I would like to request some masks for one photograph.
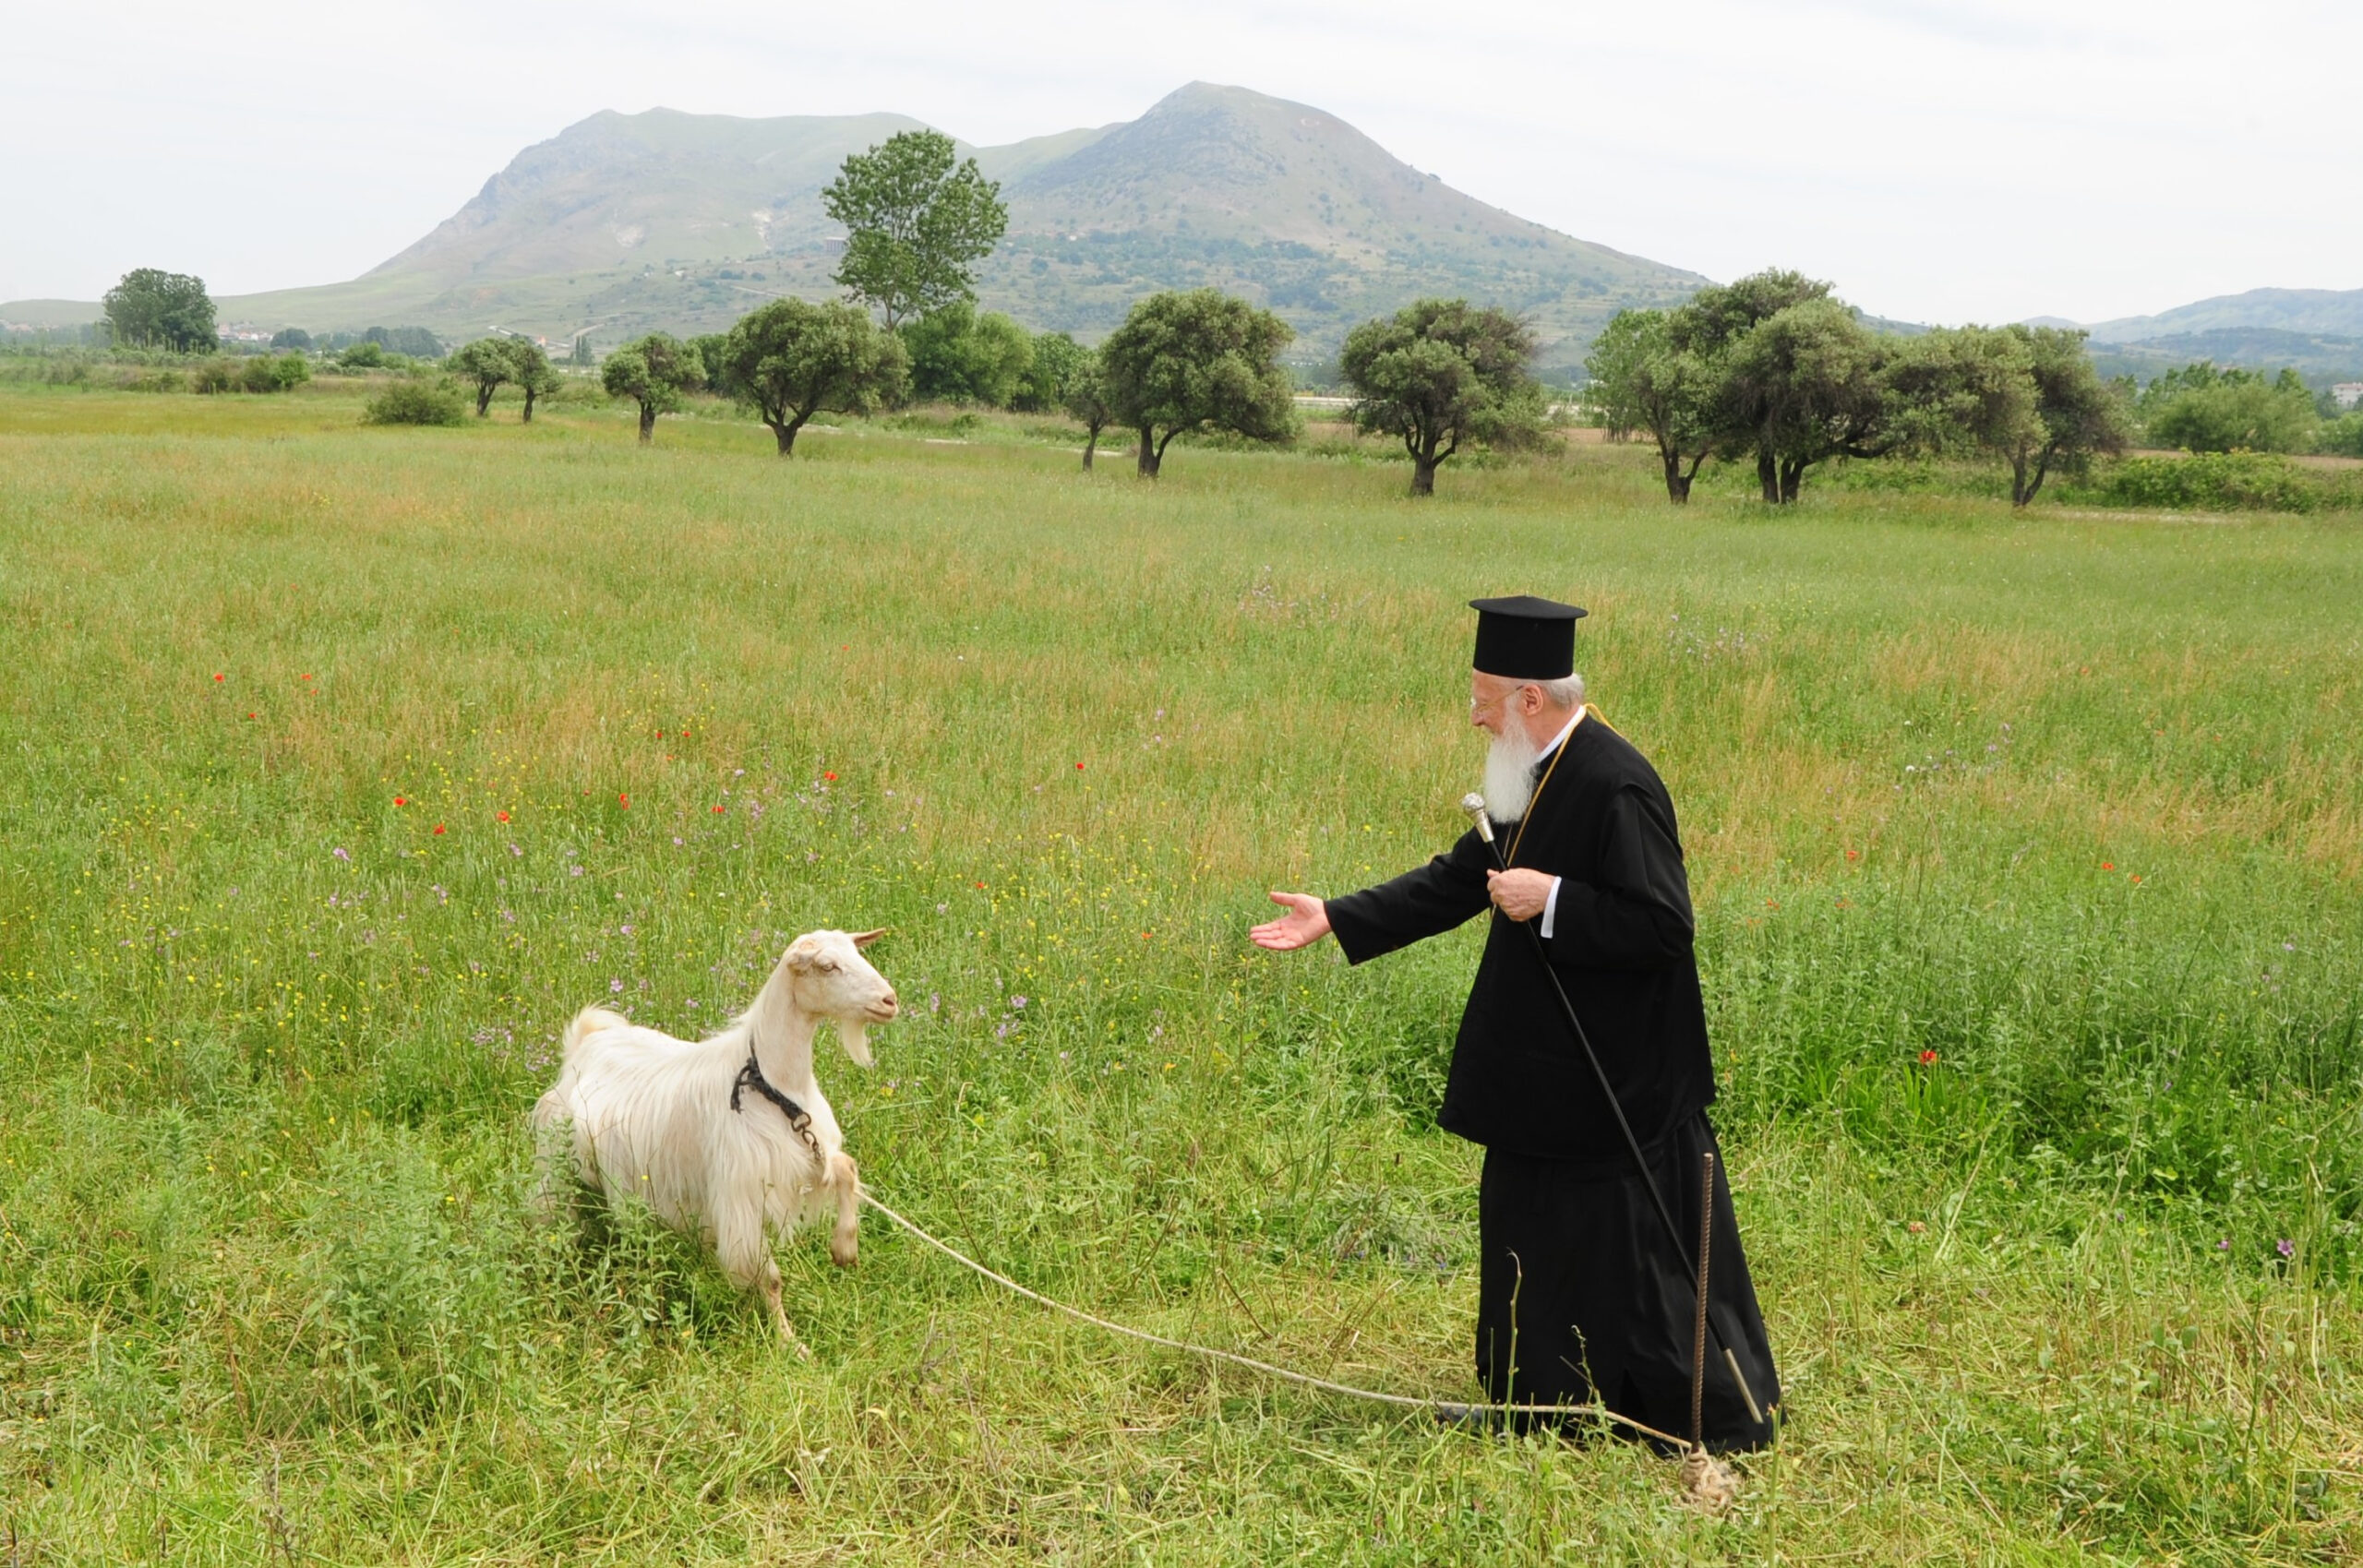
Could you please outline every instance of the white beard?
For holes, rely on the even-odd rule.
[[[1481,792],[1490,816],[1496,824],[1515,823],[1524,816],[1534,785],[1533,770],[1540,758],[1540,748],[1517,723],[1505,723],[1503,734],[1493,740],[1486,758]]]

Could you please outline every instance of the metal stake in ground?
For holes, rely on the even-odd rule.
[[[1578,1045],[1612,1114],[1671,1246],[1691,1277],[1703,1316],[1706,1299],[1704,1276],[1689,1251],[1648,1166],[1647,1160],[1612,1085],[1550,961],[1538,928],[1530,922],[1516,922],[1528,935],[1529,948],[1551,986],[1564,1023]],[[1499,846],[1482,796],[1472,793],[1462,797],[1461,808],[1470,816],[1498,870],[1510,869]],[[1731,1348],[1724,1346],[1724,1360],[1754,1420],[1762,1420],[1761,1411]]]

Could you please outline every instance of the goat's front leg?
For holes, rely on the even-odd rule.
[[[858,1167],[850,1156],[839,1151],[831,1161],[831,1182],[835,1191],[837,1215],[832,1237],[830,1251],[833,1263],[841,1267],[848,1267],[856,1263],[859,1186]]]
[[[727,1275],[743,1288],[757,1288],[761,1291],[782,1345],[793,1347],[800,1358],[810,1359],[810,1352],[795,1333],[783,1309],[783,1279],[765,1240],[761,1208],[740,1206],[714,1226],[716,1255]]]

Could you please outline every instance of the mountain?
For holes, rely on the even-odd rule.
[[[1002,186],[1010,232],[979,273],[980,302],[1031,325],[1094,339],[1114,326],[1135,298],[1158,289],[1215,284],[1270,305],[1300,330],[1299,360],[1327,358],[1353,323],[1425,293],[1462,295],[1527,313],[1543,341],[1545,369],[1570,370],[1595,331],[1618,307],[1677,302],[1707,281],[1697,275],[1571,237],[1481,203],[1409,166],[1333,114],[1239,88],[1193,83],[1164,98],[1138,120],[965,151]],[[819,197],[846,157],[921,123],[895,114],[753,119],[658,111],[599,114],[521,153],[459,210],[414,245],[351,282],[220,299],[221,319],[326,331],[415,323],[459,340],[498,327],[561,339],[584,329],[607,344],[657,327],[681,333],[717,330],[768,296],[827,296],[842,233],[825,216]],[[0,319],[27,319],[17,305],[0,305]]]
[[[2363,379],[2363,338],[2264,328],[2221,328],[2126,341],[2091,341],[2087,349],[2103,376],[2130,375],[2144,382],[2165,371],[2204,360],[2221,366],[2276,371],[2285,366],[2295,368],[2309,385],[2318,388]]]
[[[2232,295],[2215,296],[2152,316],[2125,317],[2091,326],[2092,340],[2097,343],[2138,342],[2187,334],[2236,329],[2266,329],[2302,334],[2324,334],[2343,338],[2363,338],[2363,289],[2339,291],[2261,288]]]

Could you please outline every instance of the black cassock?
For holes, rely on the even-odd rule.
[[[1695,1293],[1683,1260],[1667,1238],[1582,1052],[1567,1030],[1527,937],[1495,911],[1458,1034],[1438,1124],[1486,1148],[1480,1199],[1481,1289],[1475,1362],[1492,1398],[1517,1403],[1588,1403],[1595,1393],[1610,1408],[1672,1433],[1688,1434]],[[1537,770],[1541,783],[1525,821],[1500,830],[1509,864],[1562,878],[1545,947],[1691,1251],[1696,1249],[1703,1153],[1717,1147],[1705,1110],[1716,1094],[1693,940],[1694,923],[1673,805],[1660,778],[1636,748],[1592,714]],[[1490,854],[1474,830],[1423,868],[1325,904],[1332,928],[1349,962],[1360,964],[1487,913]],[[1709,1290],[1709,1321],[1739,1361],[1760,1407],[1778,1404],[1778,1382],[1718,1155]],[[1752,1417],[1710,1341],[1703,1424],[1710,1448],[1758,1447],[1772,1438],[1769,1419]]]

